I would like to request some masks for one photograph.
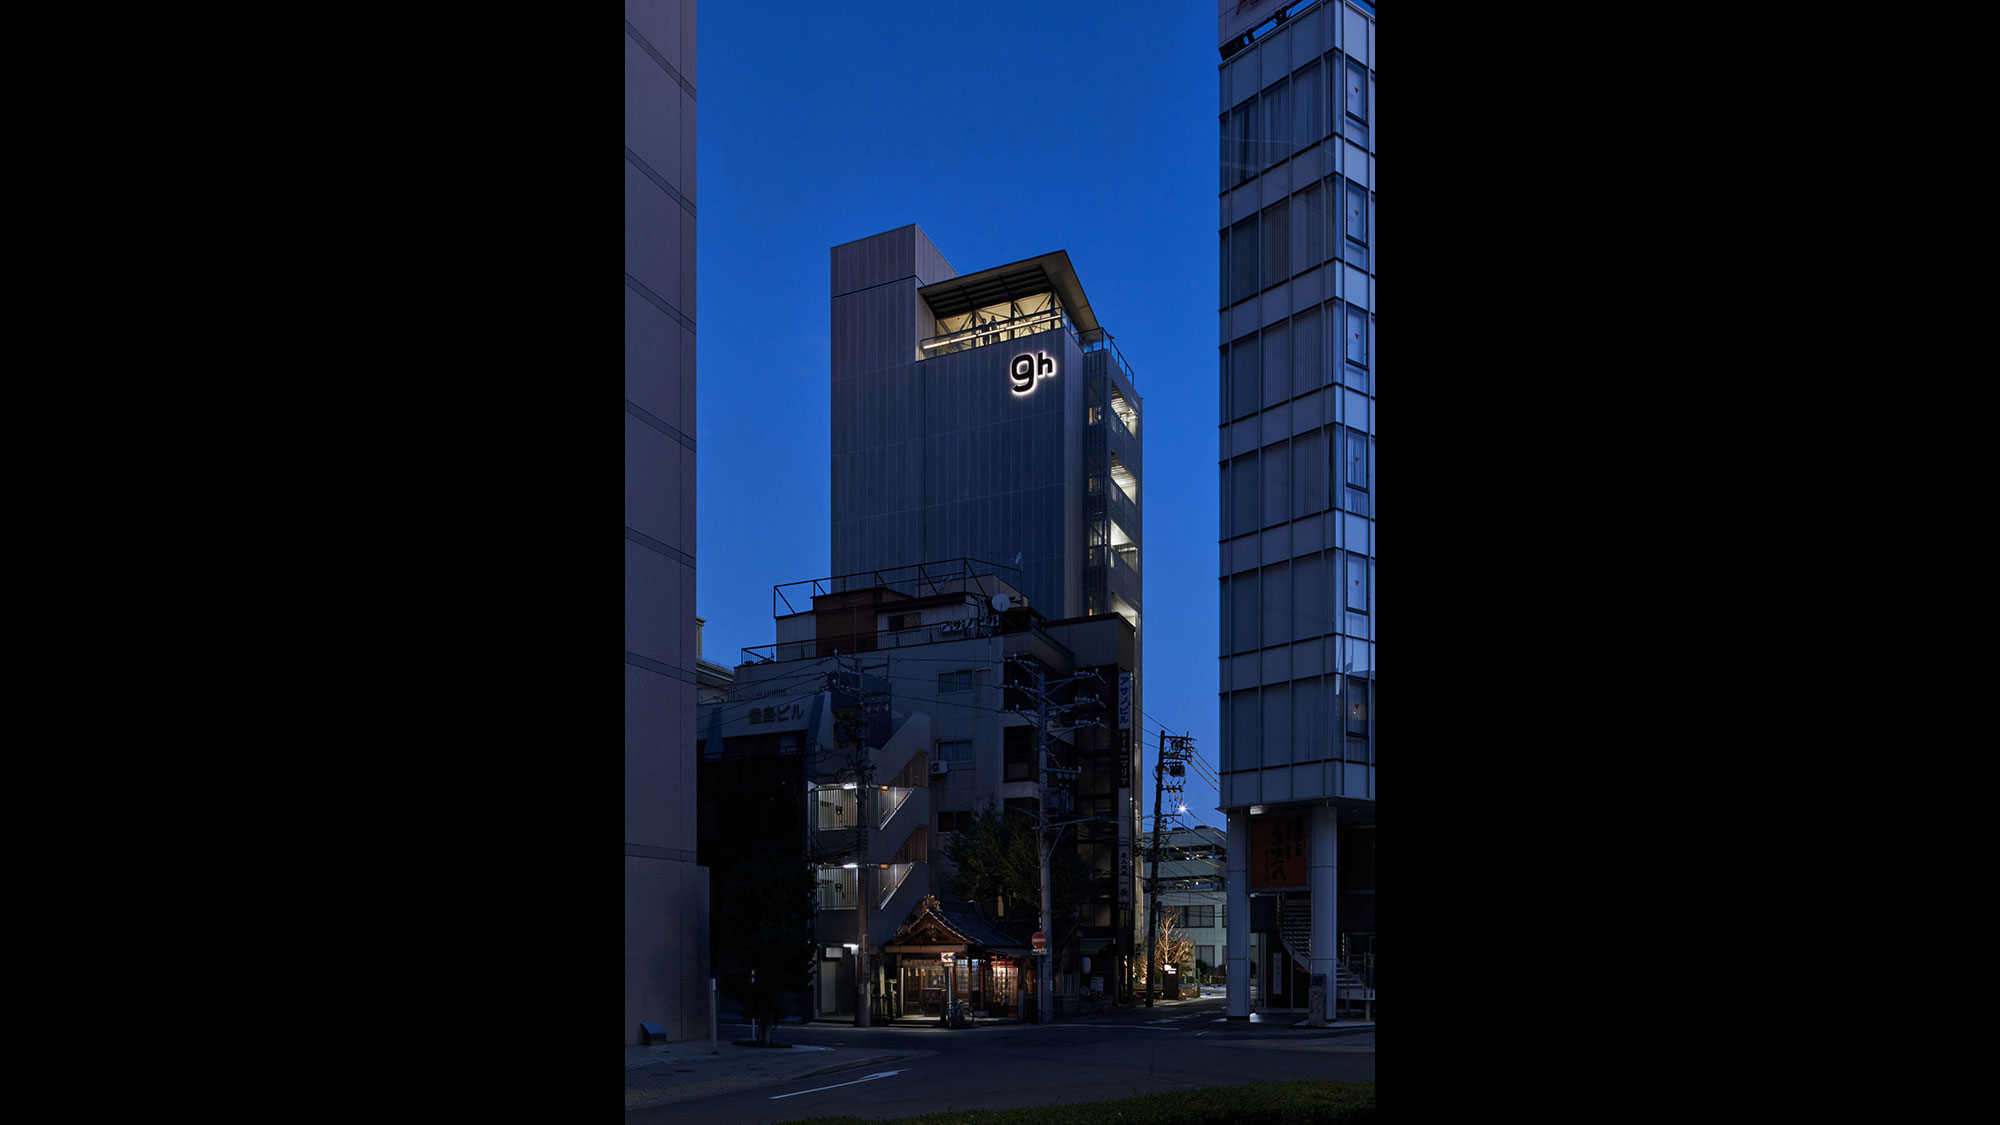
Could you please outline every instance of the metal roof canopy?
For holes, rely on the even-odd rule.
[[[1066,251],[1060,250],[921,287],[917,292],[938,319],[961,315],[979,308],[1053,291],[1079,334],[1100,328]]]

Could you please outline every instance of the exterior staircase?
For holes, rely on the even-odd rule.
[[[1304,972],[1312,973],[1310,903],[1302,900],[1288,900],[1282,903],[1279,917],[1280,937],[1287,952]],[[1372,1004],[1375,998],[1372,962],[1360,967],[1363,973],[1357,973],[1345,951],[1344,944],[1334,963],[1334,984],[1338,1006],[1346,1007],[1357,1001],[1372,1018]]]

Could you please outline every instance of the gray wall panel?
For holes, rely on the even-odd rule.
[[[630,0],[625,9],[626,274],[652,294],[652,299],[625,287],[626,524],[647,542],[626,541],[625,642],[625,781],[624,1042],[638,1042],[640,1020],[658,1021],[678,1040],[706,1034],[709,912],[707,871],[695,865],[694,650],[695,453],[686,444],[696,433],[695,320],[695,4],[690,0]]]

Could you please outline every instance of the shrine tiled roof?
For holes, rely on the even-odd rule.
[[[960,903],[947,906],[931,894],[921,901],[888,944],[929,944],[921,939],[927,934],[933,937],[948,936],[954,940],[941,944],[962,944],[984,948],[990,951],[1024,955],[1029,953],[1028,942],[987,921],[971,903]]]

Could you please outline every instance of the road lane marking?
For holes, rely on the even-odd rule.
[[[858,1084],[876,1079],[890,1077],[905,1072],[901,1070],[892,1070],[869,1075],[861,1079],[788,1094],[773,1096],[766,1100],[774,1100]]]
[[[1177,1030],[1175,1028],[1150,1026],[1150,1024],[1117,1024],[1111,1025],[1080,1023],[1062,1023],[1049,1025],[1056,1028],[1067,1027],[1080,1027],[1114,1029],[1160,1030],[1165,1031]]]

